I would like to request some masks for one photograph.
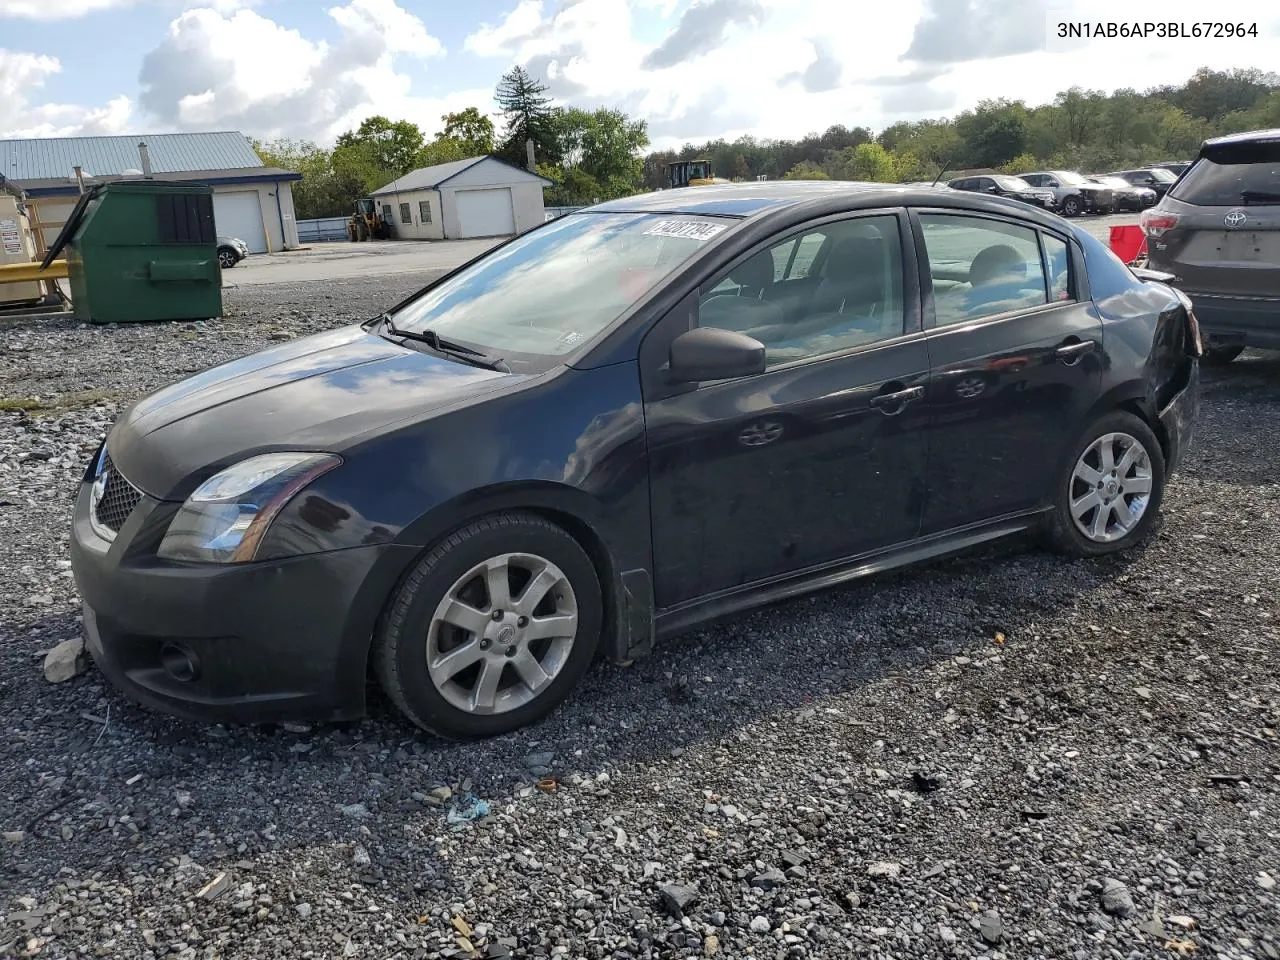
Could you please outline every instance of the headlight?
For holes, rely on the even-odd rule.
[[[193,492],[172,520],[158,551],[160,557],[175,560],[228,563],[252,561],[271,522],[285,504],[307,484],[340,464],[342,459],[334,455],[302,452],[285,452],[260,455],[244,460],[216,474]]]

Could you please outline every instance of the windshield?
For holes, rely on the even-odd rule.
[[[1203,158],[1184,174],[1183,178],[1170,193],[1174,198],[1190,204],[1206,206],[1227,206],[1280,203],[1280,162],[1238,163],[1218,163]]]
[[[393,315],[395,328],[416,333],[429,330],[446,340],[457,341],[511,361],[512,354],[565,355],[609,326],[633,304],[712,239],[732,225],[734,220],[680,215],[575,213],[565,216],[508,243],[444,281]]]
[[[1054,174],[1062,183],[1073,186],[1088,185],[1088,179],[1077,173],[1064,171],[1059,171]]]
[[[1009,176],[999,176],[994,178],[998,185],[1003,189],[1011,191],[1022,191],[1032,189],[1031,185],[1026,181],[1019,177]]]
[[[1155,168],[1150,171],[1156,181],[1169,183],[1174,182],[1177,178],[1175,173],[1164,168]]]

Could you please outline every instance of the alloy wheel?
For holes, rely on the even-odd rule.
[[[508,552],[476,565],[454,583],[438,605],[429,626],[426,649],[428,673],[435,688],[453,706],[470,714],[501,714],[520,708],[544,693],[567,664],[578,630],[578,602],[567,576],[559,567],[540,556]]]
[[[1071,476],[1069,496],[1071,517],[1080,533],[1092,542],[1105,543],[1122,539],[1139,524],[1148,507],[1152,488],[1152,467],[1149,453],[1140,441],[1128,433],[1110,432],[1099,437],[1090,444],[1078,460]]]
[[[218,255],[220,266],[224,269],[229,269],[235,266],[237,261],[235,255],[228,251],[221,251]]]

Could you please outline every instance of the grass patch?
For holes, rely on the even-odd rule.
[[[53,405],[46,401],[27,397],[29,398],[0,398],[0,412],[10,412],[25,411],[30,412],[48,409]]]
[[[0,398],[0,412],[15,412],[22,411],[33,414],[42,415],[57,414],[93,406],[101,403],[114,400],[118,395],[118,391],[107,389],[95,389],[69,393],[52,400],[33,398]]]

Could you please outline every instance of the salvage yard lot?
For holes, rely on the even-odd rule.
[[[659,646],[656,656],[627,668],[600,666],[547,723],[491,742],[456,746],[417,736],[377,698],[368,721],[339,728],[231,729],[180,722],[129,705],[93,672],[55,687],[42,677],[41,652],[80,632],[65,543],[70,504],[87,458],[121,405],[181,376],[282,340],[363,318],[411,292],[425,277],[244,286],[226,291],[228,316],[219,322],[95,330],[69,323],[0,325],[0,823],[0,956],[408,958],[465,955],[458,937],[490,956],[643,957],[703,956],[1092,957],[1167,956],[1280,957],[1280,738],[1276,580],[1280,573],[1280,491],[1275,474],[1280,360],[1256,353],[1206,377],[1197,442],[1169,489],[1159,533],[1145,550],[1121,559],[1073,563],[1018,542],[777,606]],[[469,787],[493,806],[489,818],[453,828],[439,799]],[[558,789],[535,786],[548,766]]]

